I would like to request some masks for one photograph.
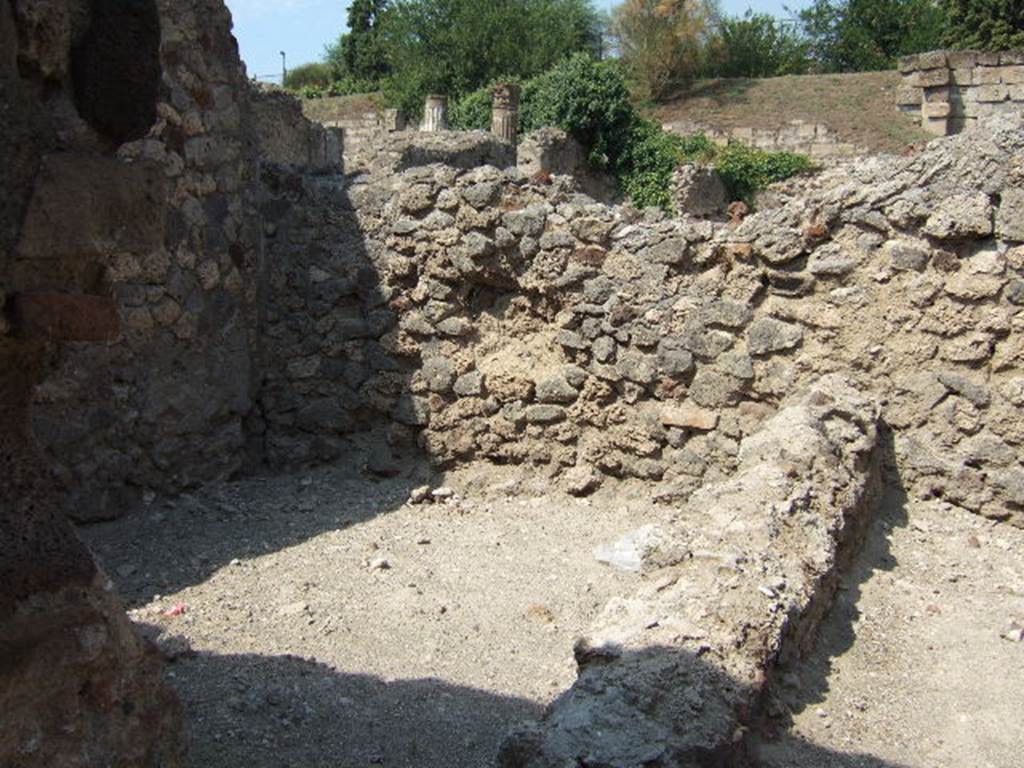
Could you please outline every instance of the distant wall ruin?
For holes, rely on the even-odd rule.
[[[899,64],[903,82],[897,94],[897,103],[901,111],[919,118],[922,128],[935,135],[950,135],[969,129],[983,118],[999,114],[1024,111],[1024,52],[933,51],[900,58]]]
[[[794,120],[779,128],[766,128],[753,126],[724,129],[691,121],[679,121],[663,125],[665,129],[683,135],[702,133],[715,142],[722,145],[734,142],[773,152],[782,151],[803,154],[819,161],[839,160],[865,154],[866,150],[842,139],[827,125],[800,120]]]

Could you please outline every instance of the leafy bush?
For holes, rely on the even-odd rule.
[[[731,143],[718,151],[714,164],[733,198],[751,202],[755,193],[772,183],[778,182],[813,169],[814,165],[807,156],[785,152],[768,152],[736,143]]]
[[[783,26],[776,18],[768,14],[748,12],[742,17],[725,17],[719,22],[715,36],[709,44],[705,75],[713,77],[739,77],[754,78],[806,73],[810,63],[806,41],[795,29]]]
[[[704,146],[697,137],[684,137],[665,131],[658,124],[642,119],[634,127],[618,160],[618,175],[622,189],[638,207],[658,207],[670,211],[673,206],[671,178],[681,162],[702,158],[710,152],[713,145],[702,136],[708,147]]]
[[[560,127],[576,138],[588,151],[591,164],[597,167],[614,169],[633,129],[639,119],[621,70],[616,62],[594,60],[587,55],[576,54],[525,85],[521,110],[521,127],[524,133],[546,125]]]
[[[284,87],[289,90],[298,91],[304,88],[312,86],[326,88],[333,79],[333,74],[329,65],[321,62],[314,62],[295,67],[288,71],[284,81]]]
[[[559,127],[571,135],[587,150],[590,166],[611,173],[636,206],[643,207],[657,206],[669,211],[673,208],[672,179],[675,169],[683,162],[701,162],[718,167],[730,192],[738,199],[750,199],[762,186],[812,168],[809,160],[803,156],[763,152],[738,145],[720,148],[702,134],[682,136],[663,130],[657,123],[642,118],[631,101],[621,66],[614,62],[598,62],[585,55],[575,55],[540,76],[521,84],[520,130],[525,133],[543,127]],[[450,123],[460,129],[488,129],[491,119],[492,96],[490,86],[473,92],[451,104]]]
[[[490,88],[483,88],[466,95],[450,104],[449,111],[449,122],[452,128],[460,130],[486,130],[491,126],[492,108],[492,96]]]
[[[489,85],[472,92],[450,103],[449,108],[449,123],[452,128],[459,130],[489,130],[491,126],[493,97],[493,88],[500,83],[514,83],[522,85],[521,81],[518,77],[510,76],[499,78]]]

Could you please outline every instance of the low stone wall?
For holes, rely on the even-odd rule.
[[[255,90],[250,93],[251,101],[250,126],[260,149],[260,157],[263,162],[300,168],[311,173],[336,173],[342,171],[342,160],[341,147],[342,135],[338,132],[309,121],[303,116],[301,104],[293,97],[281,91],[261,91]]]
[[[681,121],[665,124],[664,128],[681,135],[704,134],[721,146],[733,141],[767,151],[783,151],[803,154],[819,161],[837,160],[865,154],[865,150],[851,143],[842,141],[827,125],[799,120],[794,120],[779,128],[742,127],[725,130],[692,121]]]
[[[776,190],[776,205],[735,226],[596,204],[561,179],[527,177],[516,169],[452,167],[439,154],[419,153],[420,163],[346,187],[322,186],[323,213],[307,208],[278,242],[268,327],[267,440],[276,461],[342,454],[348,438],[372,426],[388,443],[379,466],[395,468],[415,448],[441,469],[475,460],[535,466],[577,493],[590,491],[609,477],[644,481],[657,497],[679,498],[735,469],[738,444],[800,383],[832,371],[849,371],[858,385],[880,393],[886,419],[901,430],[897,442],[907,483],[984,514],[1024,522],[1024,468],[1015,453],[1024,436],[1016,419],[1022,366],[1019,329],[1024,270],[1018,219],[1022,203],[1009,159],[1023,144],[1018,125],[995,126],[985,141],[963,138],[933,145],[919,157],[870,161]]]
[[[936,135],[949,135],[971,128],[979,119],[1003,113],[1024,111],[1024,52],[933,51],[901,58],[898,66],[903,80],[897,95],[897,104],[901,110],[920,118],[922,128]]]
[[[405,116],[398,109],[381,109],[348,116],[344,118],[323,122],[324,126],[336,132],[340,139],[346,169],[350,172],[363,169],[364,165],[362,161],[368,154],[372,156],[372,150],[375,145],[387,140],[390,134],[406,130],[408,126]]]

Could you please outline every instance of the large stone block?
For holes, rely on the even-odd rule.
[[[947,68],[922,71],[917,74],[917,84],[924,88],[946,85],[950,82],[950,73]]]
[[[997,84],[1001,82],[1002,70],[997,67],[993,67],[979,66],[974,70],[973,81],[975,85],[984,85]]]
[[[898,59],[897,67],[900,72],[905,74],[914,72],[919,68],[918,63],[918,55],[914,54],[911,55],[903,56]]]
[[[977,98],[980,103],[993,103],[1005,101],[1009,98],[1010,94],[1009,87],[1005,85],[1000,84],[996,85],[985,85],[977,88]]]
[[[901,86],[896,93],[896,104],[899,106],[916,106],[921,104],[923,100],[922,89],[910,86]]]
[[[951,72],[951,80],[953,84],[964,86],[971,86],[974,82],[974,72],[973,68],[964,68],[960,69],[953,69]]]
[[[974,68],[977,64],[977,56],[976,52],[970,51],[952,51],[947,53],[947,61],[950,68],[956,70],[969,70]]]
[[[917,54],[917,65],[920,70],[933,70],[947,67],[947,55],[945,51],[938,50]]]
[[[1005,66],[1001,68],[1001,81],[1005,84],[1020,84],[1024,83],[1024,65],[1015,65],[1011,66]]]
[[[922,114],[926,119],[941,118],[949,117],[953,110],[950,102],[933,102],[931,103],[925,103],[922,107]]]
[[[16,295],[13,300],[13,312],[15,327],[19,334],[29,338],[41,338],[66,341],[113,341],[117,339],[120,331],[118,309],[113,299],[105,297],[48,293]]]
[[[143,162],[128,164],[113,158],[68,154],[51,154],[46,157],[39,172],[16,252],[17,278],[25,289],[71,288],[92,289],[87,283],[92,264],[104,268],[115,254],[131,253],[142,255],[161,249],[164,245],[165,227],[166,182],[161,167]]]

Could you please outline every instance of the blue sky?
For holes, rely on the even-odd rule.
[[[290,66],[321,59],[326,44],[336,39],[345,27],[346,0],[225,0],[234,17],[236,36],[250,76],[266,77],[281,74],[281,50],[285,51]],[[725,13],[741,14],[749,8],[756,11],[784,15],[783,5],[798,8],[808,5],[810,0],[721,0],[721,7]],[[596,0],[596,6],[606,9],[616,4],[616,0]]]

